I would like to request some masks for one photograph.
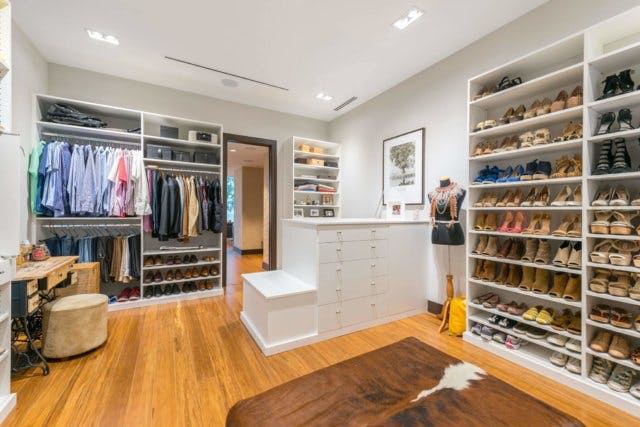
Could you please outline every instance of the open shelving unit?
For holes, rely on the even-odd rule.
[[[636,415],[640,412],[640,401],[629,394],[616,392],[588,378],[594,357],[600,357],[640,372],[640,365],[593,351],[588,345],[601,329],[629,338],[632,351],[640,346],[640,333],[635,328],[624,329],[590,320],[588,315],[594,305],[604,304],[625,309],[635,317],[640,313],[640,301],[591,291],[588,286],[596,268],[640,274],[640,267],[590,263],[589,254],[595,244],[605,239],[640,242],[640,236],[634,229],[631,235],[592,234],[589,225],[597,211],[640,212],[640,206],[590,206],[599,189],[621,185],[626,186],[633,200],[640,192],[640,125],[636,122],[640,116],[640,89],[598,101],[605,76],[627,69],[640,71],[640,33],[637,23],[640,18],[640,7],[623,14],[469,80],[468,85],[469,182],[473,182],[481,169],[488,165],[502,169],[538,159],[552,162],[563,155],[579,156],[582,161],[582,175],[575,177],[469,186],[467,221],[469,228],[467,232],[467,331],[464,335],[465,340],[499,356],[513,361]],[[549,269],[552,282],[553,273],[568,273],[579,276],[581,281],[581,298],[578,302],[562,300],[545,294],[538,294],[472,277],[479,260],[496,261],[498,272],[502,263]],[[521,239],[529,238],[548,239],[551,246],[551,259],[562,240],[581,245],[581,268],[577,270],[548,264],[542,265],[472,253],[479,240],[488,236]],[[555,229],[564,215],[578,215],[581,220],[581,237],[570,237],[530,235],[472,229],[479,214],[491,213],[498,214],[497,226],[507,211],[521,211],[530,219],[535,212],[552,215],[551,231]],[[497,293],[503,302],[513,301],[523,302],[529,307],[536,305],[553,308],[557,313],[566,308],[581,313],[581,335],[574,335],[526,321],[522,318],[471,302],[474,298],[489,292]],[[485,192],[498,192],[498,201],[506,191],[520,189],[526,196],[530,187],[541,188],[548,185],[551,203],[565,184],[573,190],[579,184],[583,192],[580,206],[544,207],[473,207]],[[579,84],[584,87],[583,104],[556,112],[476,132],[471,131],[479,121],[491,119],[498,121],[508,107],[524,104],[527,109],[534,100],[548,97],[553,101],[562,88],[569,93]],[[474,156],[476,144],[500,139],[547,127],[554,138],[569,121],[582,122],[584,138],[540,145],[534,147]],[[591,172],[598,160],[600,146],[605,140],[625,137],[633,169],[627,173],[592,176]],[[577,353],[542,341],[519,335],[487,320],[493,314],[581,341],[581,351]],[[617,113],[620,108],[631,108],[635,129],[594,136],[600,115],[610,111]],[[529,344],[511,351],[497,342],[485,340],[469,331],[477,323],[511,335],[519,336]],[[474,96],[486,85],[498,82],[504,76],[522,76],[523,84],[474,100]],[[555,350],[581,361],[581,374],[577,375],[551,364],[549,357]]]
[[[333,211],[333,217],[341,217],[340,174],[342,165],[341,160],[341,145],[333,142],[293,136],[286,145],[287,157],[291,163],[285,168],[285,208],[286,206],[285,217],[289,218],[296,217],[312,217],[312,212],[317,211],[318,216],[331,216],[326,214],[327,210]],[[334,190],[334,192],[324,192],[319,190],[301,191],[297,190],[298,186],[305,183],[319,186],[326,186]],[[321,164],[308,164],[301,162],[317,161]],[[325,162],[331,162],[337,165],[327,166]]]
[[[71,143],[102,145],[119,148],[141,150],[145,169],[154,168],[166,173],[200,176],[210,179],[222,179],[223,152],[220,144],[188,141],[188,131],[210,132],[217,135],[218,142],[222,141],[223,129],[221,125],[177,117],[52,96],[44,95],[35,95],[35,127],[42,142],[59,140]],[[88,234],[92,227],[122,227],[122,233],[140,235],[140,278],[138,282],[124,284],[113,282],[101,283],[102,293],[116,294],[125,287],[137,287],[141,295],[140,300],[113,303],[109,305],[109,310],[116,310],[222,295],[225,269],[222,234],[205,231],[199,236],[190,239],[188,243],[174,240],[162,243],[143,230],[144,217],[137,216],[123,217],[50,217],[32,216],[30,232],[33,241],[38,241],[50,231],[52,226],[62,230],[73,229],[74,234]],[[49,122],[44,119],[49,106],[55,103],[69,104],[84,112],[103,119],[108,123],[109,128],[90,128]],[[182,270],[196,267],[201,268],[214,266],[218,269],[217,274],[195,278],[187,278],[144,283],[144,275],[151,271],[164,273],[169,270]],[[144,298],[144,289],[149,286],[196,282],[209,280],[214,287],[210,289]],[[200,259],[197,263],[144,266],[145,258],[151,256],[181,256],[187,254],[212,256],[216,260],[206,261]],[[192,162],[167,159],[157,159],[146,156],[149,145],[178,150],[189,153]],[[160,135],[160,126],[178,127],[178,138],[168,138]],[[208,153],[214,161],[207,163],[195,163],[195,152]]]

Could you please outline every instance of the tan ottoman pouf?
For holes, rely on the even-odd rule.
[[[83,353],[96,348],[103,344],[107,338],[107,326],[108,296],[100,294],[80,294],[61,298],[45,305],[43,309],[43,337],[42,354],[48,358],[64,358]]]

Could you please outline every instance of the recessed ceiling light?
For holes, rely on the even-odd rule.
[[[109,43],[115,45],[119,45],[119,41],[118,40],[115,36],[111,35],[104,34],[100,32],[89,29],[85,29],[89,37],[94,39],[97,40]]]
[[[224,86],[233,88],[238,87],[239,84],[238,83],[236,80],[225,78],[226,79],[222,79],[221,81]]]
[[[398,29],[403,30],[416,20],[422,16],[425,13],[419,9],[414,7],[407,12],[406,15],[397,20],[392,25]]]
[[[325,94],[321,92],[315,97],[317,98],[325,101],[329,101],[333,99],[333,97],[329,95]]]

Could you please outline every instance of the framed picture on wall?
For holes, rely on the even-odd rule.
[[[304,217],[304,213],[303,209],[299,208],[295,208],[297,209],[294,209],[293,217],[296,218],[302,218]]]
[[[424,205],[424,139],[425,129],[422,128],[383,140],[383,204],[387,206],[388,200],[400,202],[406,205]]]
[[[324,210],[323,208],[323,216],[328,217],[333,217],[335,216],[334,209],[329,208],[325,208]]]
[[[320,210],[317,208],[314,208],[310,209],[310,216],[313,217],[319,217],[320,215]]]

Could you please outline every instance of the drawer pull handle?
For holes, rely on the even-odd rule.
[[[341,292],[341,288],[336,288],[336,292],[339,292],[337,293]]]
[[[371,268],[375,268],[376,264],[374,262],[372,265],[371,263]]]
[[[336,269],[337,272],[341,272],[342,270],[340,266],[337,266]]]
[[[371,249],[376,249],[376,245],[371,245]]]
[[[375,282],[371,282],[370,284],[371,286],[375,286],[377,284]]]
[[[336,311],[336,314],[340,314],[341,312],[340,308],[339,310],[338,308]]]
[[[341,252],[343,250],[340,248],[336,248],[337,253],[338,252]]]

